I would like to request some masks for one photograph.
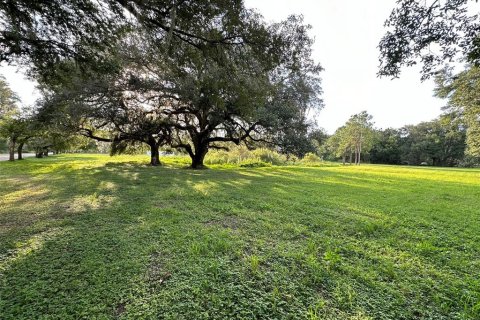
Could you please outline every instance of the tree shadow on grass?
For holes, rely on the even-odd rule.
[[[443,311],[434,295],[448,296],[449,291],[466,288],[452,279],[438,274],[443,271],[459,274],[467,270],[462,266],[447,265],[444,269],[435,262],[444,256],[434,231],[427,228],[414,236],[405,232],[413,226],[402,222],[400,204],[416,198],[406,190],[395,188],[391,184],[359,178],[353,183],[344,183],[345,177],[338,173],[315,169],[290,170],[285,168],[192,171],[172,168],[153,168],[135,163],[109,163],[89,168],[58,166],[47,174],[23,174],[18,182],[15,177],[6,182],[11,195],[1,203],[1,225],[0,313],[5,319],[50,317],[55,318],[141,316],[155,318],[165,314],[186,318],[215,310],[219,319],[232,316],[250,307],[250,316],[261,318],[261,310],[252,301],[259,301],[271,306],[266,316],[304,315],[317,299],[326,299],[333,311],[346,316],[361,312],[407,317],[415,312],[448,315],[458,311],[461,302],[452,302],[451,311]],[[405,286],[414,279],[419,283],[416,289],[425,290],[420,297],[399,292],[397,285]],[[345,303],[345,297],[334,290],[353,283],[358,299]],[[456,259],[468,259],[478,252],[453,252]],[[442,287],[436,292],[428,291],[432,281]],[[287,308],[275,310],[272,303],[286,303]],[[222,307],[222,301],[233,299],[235,306]],[[28,190],[42,190],[41,194],[28,196]],[[385,298],[387,310],[374,296]],[[466,228],[464,235],[473,236],[475,230]],[[432,311],[422,307],[426,300],[432,305]],[[412,240],[427,243],[417,249]],[[364,201],[368,196],[376,201]]]

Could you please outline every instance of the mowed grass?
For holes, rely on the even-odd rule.
[[[147,157],[139,156],[62,155],[49,158],[0,163],[0,319],[480,319],[480,170],[376,166],[346,166],[241,168],[214,166],[208,170],[195,171],[183,169],[186,160],[175,158],[163,159],[167,165],[160,168],[146,167]]]

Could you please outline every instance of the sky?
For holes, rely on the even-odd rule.
[[[379,52],[377,46],[385,31],[383,24],[396,4],[394,0],[245,0],[246,7],[255,8],[269,21],[283,21],[289,14],[303,14],[306,23],[312,26],[310,34],[315,40],[313,58],[323,66],[322,80],[324,107],[315,117],[317,124],[332,133],[346,122],[351,115],[365,110],[372,115],[376,127],[381,128],[393,127],[397,128],[410,124],[431,120],[441,114],[441,108],[446,102],[433,96],[434,85],[432,80],[421,82],[418,68],[403,69],[400,79],[377,78]],[[7,79],[13,90],[17,92],[25,105],[32,104],[39,97],[35,90],[35,84],[29,81],[13,67],[1,66],[0,71]]]
[[[322,65],[325,70],[322,74],[323,97],[325,105],[323,109],[316,117],[318,125],[331,133],[346,122],[351,115],[365,110],[373,116],[376,127],[383,128],[391,127],[398,128],[403,126],[431,120],[441,114],[441,108],[446,101],[433,97],[433,80],[421,82],[419,68],[403,69],[400,79],[380,78],[376,76],[379,64],[379,51],[377,46],[385,31],[383,24],[395,6],[396,0],[245,0],[247,7],[255,8],[269,21],[283,21],[289,14],[303,14],[305,23],[312,25],[311,34],[315,39],[313,58]]]

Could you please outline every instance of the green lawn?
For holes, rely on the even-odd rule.
[[[140,156],[61,155],[47,158],[0,163],[0,319],[343,319],[480,319],[480,170],[377,166],[348,166],[237,168],[214,166],[208,170],[195,171],[182,168],[183,160],[171,158],[162,169],[145,166],[149,158]]]

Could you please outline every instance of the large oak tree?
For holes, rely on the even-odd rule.
[[[203,159],[210,148],[225,148],[225,142],[239,143],[248,139],[260,139],[275,143],[282,132],[294,125],[305,126],[307,110],[321,105],[318,73],[322,70],[311,58],[311,39],[308,35],[308,29],[299,17],[291,17],[283,23],[267,25],[258,14],[244,8],[238,11],[216,12],[220,15],[197,26],[197,34],[210,35],[210,39],[222,39],[228,34],[232,34],[230,42],[225,41],[192,43],[181,38],[160,38],[151,30],[140,28],[125,36],[110,57],[113,66],[108,73],[99,73],[95,70],[75,71],[76,65],[68,62],[56,66],[58,78],[46,82],[45,89],[53,94],[46,105],[66,107],[62,113],[75,115],[73,123],[78,122],[82,133],[95,139],[117,143],[144,142],[152,146],[152,156],[158,154],[158,147],[167,143],[174,147],[183,149],[191,156],[193,169],[203,167]],[[97,130],[105,131],[107,135],[96,135]]]

